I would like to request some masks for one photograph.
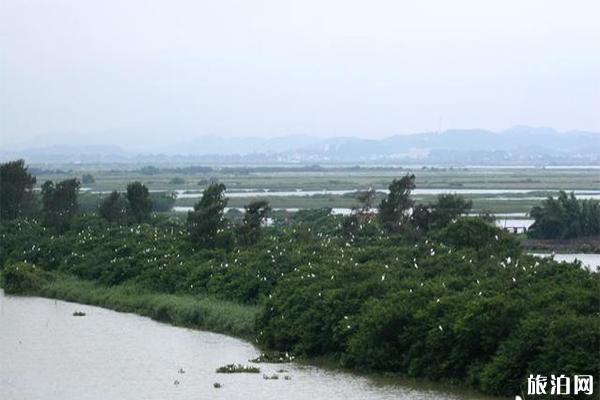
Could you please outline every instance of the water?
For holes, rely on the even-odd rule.
[[[600,272],[600,254],[582,253],[572,253],[568,254],[564,253],[555,254],[547,253],[529,253],[532,255],[540,257],[551,257],[555,260],[560,262],[564,261],[569,262],[573,262],[577,260],[581,261],[583,267],[591,271]]]
[[[254,189],[237,189],[234,191],[226,191],[226,197],[233,198],[274,197],[305,197],[319,195],[332,195],[339,196],[359,192],[354,189],[328,190],[308,190],[278,191]],[[456,194],[467,195],[488,195],[511,194],[524,194],[543,191],[559,193],[557,190],[545,189],[471,189],[449,188],[428,188],[418,189],[412,190],[412,194],[417,196],[422,195]],[[600,191],[596,190],[574,190],[575,195],[581,199],[595,199],[600,198]],[[202,192],[187,192],[183,190],[176,190],[175,192],[178,199],[189,198],[198,198],[202,197]],[[545,196],[532,196],[530,197],[522,197],[516,198],[529,200],[536,199],[545,199]],[[378,192],[387,193],[387,190],[377,190]],[[506,199],[515,199],[507,197]],[[498,197],[493,199],[499,199]]]
[[[502,218],[498,218],[495,222],[498,227],[511,229],[516,228],[521,230],[524,229],[529,229],[533,223],[536,221],[532,219],[524,219]]]
[[[258,350],[249,343],[223,335],[168,326],[140,316],[116,312],[100,308],[41,298],[5,296],[0,289],[0,400],[20,400],[189,399],[268,399],[278,400],[313,399],[349,400],[356,399],[400,399],[443,400],[484,398],[473,394],[441,392],[428,388],[377,380],[347,373],[293,364],[259,364],[261,374],[216,374],[215,369],[227,363],[243,363],[259,354]],[[279,380],[264,380],[261,373],[272,374],[281,368],[287,369],[291,380],[284,380],[282,373]],[[75,310],[87,313],[84,317],[71,316]],[[224,386],[218,390],[212,387],[216,381]],[[182,367],[184,374],[178,372]]]
[[[187,212],[195,210],[193,206],[174,206],[173,208],[172,206],[172,211],[177,212]],[[272,208],[273,211],[278,211],[297,212],[301,209],[299,208]],[[227,207],[223,209],[226,214],[229,210],[238,211],[244,213],[245,211],[246,210],[242,207]],[[347,209],[349,213],[351,209]]]
[[[350,208],[331,208],[331,214],[336,215],[350,215],[353,209]],[[193,211],[194,208],[191,206],[175,206],[171,208],[175,212],[186,212]],[[300,211],[300,208],[274,208],[271,210],[276,211],[296,212]],[[227,207],[223,210],[226,213],[231,210],[239,211],[243,213],[246,212],[244,208]]]
[[[519,217],[526,217],[527,213],[497,213],[494,215],[498,218],[496,221],[497,226],[503,228],[528,228],[533,224],[534,220]],[[344,215],[346,216],[351,214],[353,210],[352,208],[339,208],[331,208],[331,214],[336,215]],[[193,206],[175,206],[171,208],[175,212],[186,212],[193,211]],[[273,208],[274,211],[298,212],[301,208]],[[246,212],[244,208],[227,207],[223,210],[226,213],[231,210],[242,212]],[[372,212],[377,213],[378,209],[373,209]],[[471,214],[475,216],[479,214]]]

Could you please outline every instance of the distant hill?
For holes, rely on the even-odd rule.
[[[297,150],[298,154],[310,157],[341,161],[362,160],[397,160],[439,163],[452,162],[508,162],[517,162],[534,163],[546,161],[555,161],[595,163],[600,162],[600,134],[588,132],[572,132],[560,133],[548,128],[532,128],[520,126],[498,133],[482,130],[450,130],[440,133],[426,133],[393,136],[380,140],[371,140],[352,138],[337,138],[328,140]]]
[[[211,136],[201,137],[190,142],[173,144],[148,153],[135,153],[117,146],[92,145],[88,146],[56,146],[15,150],[0,150],[0,159],[5,160],[21,157],[32,163],[163,163],[182,164],[223,163],[227,164],[286,163],[363,163],[482,165],[550,165],[555,164],[600,165],[600,133],[575,131],[567,132],[558,132],[551,128],[538,128],[523,126],[517,126],[502,132],[456,129],[444,131],[391,136],[383,139],[368,139],[353,137],[338,137],[326,139],[297,135],[272,138],[238,138]]]

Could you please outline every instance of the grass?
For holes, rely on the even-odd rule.
[[[102,307],[122,312],[130,312],[149,317],[158,321],[169,323],[173,325],[206,330],[230,335],[251,340],[254,336],[254,322],[258,307],[238,304],[209,297],[152,293],[133,286],[122,286],[108,287],[70,277],[60,275],[42,285],[32,294],[69,301]]]
[[[90,173],[97,179],[94,184],[84,186],[97,190],[124,190],[128,182],[138,180],[146,184],[152,190],[172,190],[177,189],[200,190],[204,187],[197,183],[209,179],[217,179],[231,189],[242,188],[250,188],[280,190],[320,190],[326,188],[331,190],[352,188],[365,189],[371,186],[375,188],[385,188],[393,178],[401,176],[409,172],[417,175],[417,188],[474,188],[535,189],[542,190],[562,188],[567,189],[600,189],[597,169],[553,169],[531,168],[514,169],[494,168],[452,168],[423,169],[416,167],[401,169],[388,167],[380,168],[366,167],[359,170],[351,168],[327,168],[322,171],[286,171],[284,167],[279,171],[254,171],[247,173],[238,173],[220,170],[205,173],[185,174],[170,172],[161,172],[155,175],[144,175],[138,171],[119,169],[124,167],[117,165],[82,166],[75,170],[71,164],[64,166],[65,171],[57,173],[41,173],[37,176],[38,186],[48,179],[60,180],[76,176],[80,177],[84,173]],[[173,184],[173,178],[180,178],[184,180],[184,184]],[[110,167],[116,170],[106,170]]]
[[[80,166],[66,165],[62,172],[41,173],[37,176],[38,186],[48,179],[60,180],[90,172],[96,180],[95,184],[83,185],[94,190],[124,190],[128,182],[138,180],[147,185],[150,190],[171,191],[175,190],[202,191],[208,180],[215,179],[225,184],[229,189],[310,190],[365,189],[371,187],[378,189],[385,189],[394,177],[398,177],[410,172],[417,175],[417,188],[479,189],[529,189],[539,191],[540,197],[545,197],[545,191],[554,191],[560,188],[567,190],[600,190],[600,182],[597,169],[558,169],[524,168],[507,169],[503,168],[430,168],[410,167],[402,169],[389,167],[365,167],[361,169],[329,166],[319,171],[294,171],[283,168],[270,170],[252,169],[245,173],[217,168],[210,172],[187,174],[165,171],[152,175],[145,175],[136,170],[127,170],[121,165]],[[525,212],[540,201],[528,199],[533,194],[504,194],[500,195],[467,195],[466,197],[474,201],[474,211],[507,212]],[[356,204],[356,200],[351,196],[318,195],[310,197],[271,197],[267,198],[273,208],[348,208]],[[229,207],[241,207],[257,198],[230,198]],[[199,199],[178,199],[176,206],[191,206]],[[87,195],[90,207],[95,208],[99,196]],[[419,201],[430,202],[434,196],[416,196]],[[174,183],[174,178],[182,179],[184,183]]]

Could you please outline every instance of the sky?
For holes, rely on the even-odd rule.
[[[0,146],[69,143],[97,143],[126,144],[148,142],[158,145],[210,135],[223,136],[279,136],[288,135],[385,137],[390,135],[458,128],[480,128],[498,131],[517,125],[548,126],[562,131],[577,130],[600,131],[600,1],[464,0],[381,1],[323,0],[213,0],[101,0],[1,0],[0,5]]]

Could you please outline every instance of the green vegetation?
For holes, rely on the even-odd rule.
[[[36,178],[29,173],[28,168],[25,167],[24,160],[17,160],[0,165],[0,221],[10,220],[19,217],[26,216],[35,210],[35,203],[32,191],[33,186],[36,182]]]
[[[169,184],[178,185],[184,185],[186,180],[181,177],[173,177],[169,182]]]
[[[201,191],[211,183],[222,182],[231,192],[246,189],[278,191],[313,190],[363,190],[370,187],[377,190],[386,189],[393,178],[407,174],[416,174],[415,183],[419,189],[444,188],[451,190],[476,189],[524,189],[536,191],[528,193],[464,193],[465,198],[473,202],[473,212],[488,211],[492,213],[525,213],[549,195],[556,196],[559,189],[578,190],[599,190],[598,169],[525,168],[453,168],[389,167],[299,166],[265,167],[213,167],[201,166],[179,167],[165,166],[152,168],[149,173],[143,173],[138,169],[123,169],[123,165],[116,164],[86,165],[75,165],[70,164],[50,169],[30,168],[37,176],[39,184],[47,180],[59,181],[90,172],[96,180],[92,190],[108,192],[115,190],[123,192],[129,182],[139,181],[149,188],[152,198],[158,192],[168,193],[178,190]],[[229,199],[228,206],[242,208],[253,200],[268,200],[272,208],[351,208],[359,205],[354,195],[329,195],[319,194],[311,197],[289,196],[261,198],[238,197]],[[80,210],[90,212],[95,209],[102,194],[89,192],[80,198]],[[193,206],[199,199],[178,198],[174,206]],[[435,201],[435,195],[412,195],[420,204]],[[374,204],[379,204],[383,196],[379,193]],[[153,211],[168,211],[164,207]],[[90,207],[83,203],[89,199]]]
[[[519,393],[529,374],[597,374],[600,369],[597,353],[600,343],[600,277],[575,265],[523,255],[516,238],[479,218],[458,216],[471,204],[458,196],[440,196],[416,214],[404,212],[414,201],[410,175],[398,180],[383,205],[391,210],[382,220],[369,212],[372,196],[361,195],[360,206],[349,217],[331,216],[329,210],[303,210],[268,227],[260,226],[269,205],[262,203],[248,207],[254,215],[237,223],[223,220],[225,185],[210,184],[186,220],[159,215],[141,223],[113,223],[94,215],[71,215],[63,233],[53,233],[36,219],[19,218],[0,224],[2,285],[14,293],[32,293],[134,312],[174,324],[207,328],[253,338],[269,350],[306,357],[325,357],[349,368],[390,372],[406,376],[461,383],[487,393],[505,395]],[[250,242],[247,233],[250,226],[254,231]]]
[[[68,179],[55,184],[51,181],[47,181],[43,184],[41,189],[43,209],[42,216],[45,226],[59,233],[64,232],[69,226],[71,218],[77,213],[78,209],[77,197],[80,184],[77,179]]]
[[[0,275],[0,283],[7,294],[34,294],[39,292],[46,280],[47,274],[34,265],[23,262],[19,262],[6,266],[2,271],[2,275]]]
[[[84,173],[81,180],[82,184],[87,185],[92,185],[95,183],[95,179],[93,175],[89,173]]]
[[[257,358],[249,360],[250,362],[255,363],[285,363],[292,362],[295,358],[286,352],[271,351],[266,353],[261,353]],[[282,370],[277,371],[280,372],[286,372],[288,371]]]
[[[540,191],[557,191],[561,188],[571,190],[599,190],[598,169],[524,168],[461,168],[379,167],[360,167],[324,166],[317,169],[288,166],[265,168],[237,168],[197,166],[176,168],[168,167],[154,168],[152,174],[143,174],[140,170],[124,169],[122,165],[70,165],[58,166],[51,170],[36,168],[31,168],[40,183],[46,180],[61,180],[78,176],[84,173],[92,173],[96,181],[93,189],[106,191],[117,190],[125,190],[127,184],[132,181],[140,181],[152,190],[171,191],[176,189],[197,190],[199,181],[202,187],[217,181],[225,184],[228,189],[235,190],[251,188],[275,190],[321,190],[354,189],[363,190],[370,187],[377,190],[387,188],[392,179],[407,174],[416,174],[415,184],[419,188],[481,189],[526,189]],[[175,176],[185,180],[185,184],[170,183]]]
[[[165,212],[170,210],[175,202],[175,198],[173,194],[165,193],[149,193],[145,185],[138,182],[134,182],[128,186],[126,194],[122,194],[116,191],[114,191],[100,201],[97,207],[97,214],[110,222],[125,224],[129,222],[137,223],[147,221],[151,218],[151,212]],[[88,211],[94,212],[95,208],[88,208]]]
[[[572,192],[569,196],[562,190],[556,199],[549,197],[539,206],[533,207],[530,214],[535,220],[529,231],[531,237],[535,238],[550,239],[568,239],[586,236],[594,236],[600,234],[600,202],[593,200],[578,200]]]
[[[2,273],[0,282],[7,294],[29,294],[61,299],[80,303],[100,306],[122,312],[131,312],[175,325],[224,333],[248,339],[254,338],[254,320],[258,310],[256,306],[239,304],[204,295],[167,294],[151,291],[132,284],[113,286],[107,286],[89,281],[82,280],[70,275],[44,271],[28,263],[17,263],[5,267]]]
[[[224,197],[225,187],[223,184],[211,184],[205,190],[202,197],[194,207],[194,211],[189,212],[187,218],[187,227],[193,243],[201,247],[214,247],[217,243],[217,236],[224,223],[223,214],[228,200]]]
[[[152,202],[150,198],[149,192],[146,186],[139,182],[134,182],[127,185],[126,196],[131,214],[131,218],[137,223],[148,221],[152,210]]]
[[[157,212],[166,212],[171,210],[175,203],[176,199],[175,195],[173,193],[165,192],[154,192],[149,195],[152,205],[152,211]]]
[[[415,187],[415,175],[407,175],[399,179],[394,179],[389,188],[389,194],[381,202],[379,206],[379,218],[383,227],[390,231],[398,231],[406,226],[410,219],[409,210],[414,206],[414,200],[410,197],[411,192]]]
[[[218,373],[260,373],[260,369],[256,367],[252,366],[246,366],[239,364],[227,364],[216,369],[217,374]]]
[[[261,225],[264,224],[271,210],[267,201],[260,200],[251,203],[245,206],[245,212],[243,218],[243,223],[239,229],[239,234],[241,241],[245,244],[255,244],[260,239],[262,232]]]
[[[466,200],[461,196],[450,194],[441,194],[433,204],[420,204],[413,208],[413,219],[417,228],[423,231],[426,231],[446,226],[455,219],[462,215],[469,213],[472,207],[472,201]]]
[[[129,204],[126,198],[116,191],[113,191],[110,195],[103,199],[98,208],[98,212],[99,216],[105,219],[109,222],[123,224],[127,223]]]

